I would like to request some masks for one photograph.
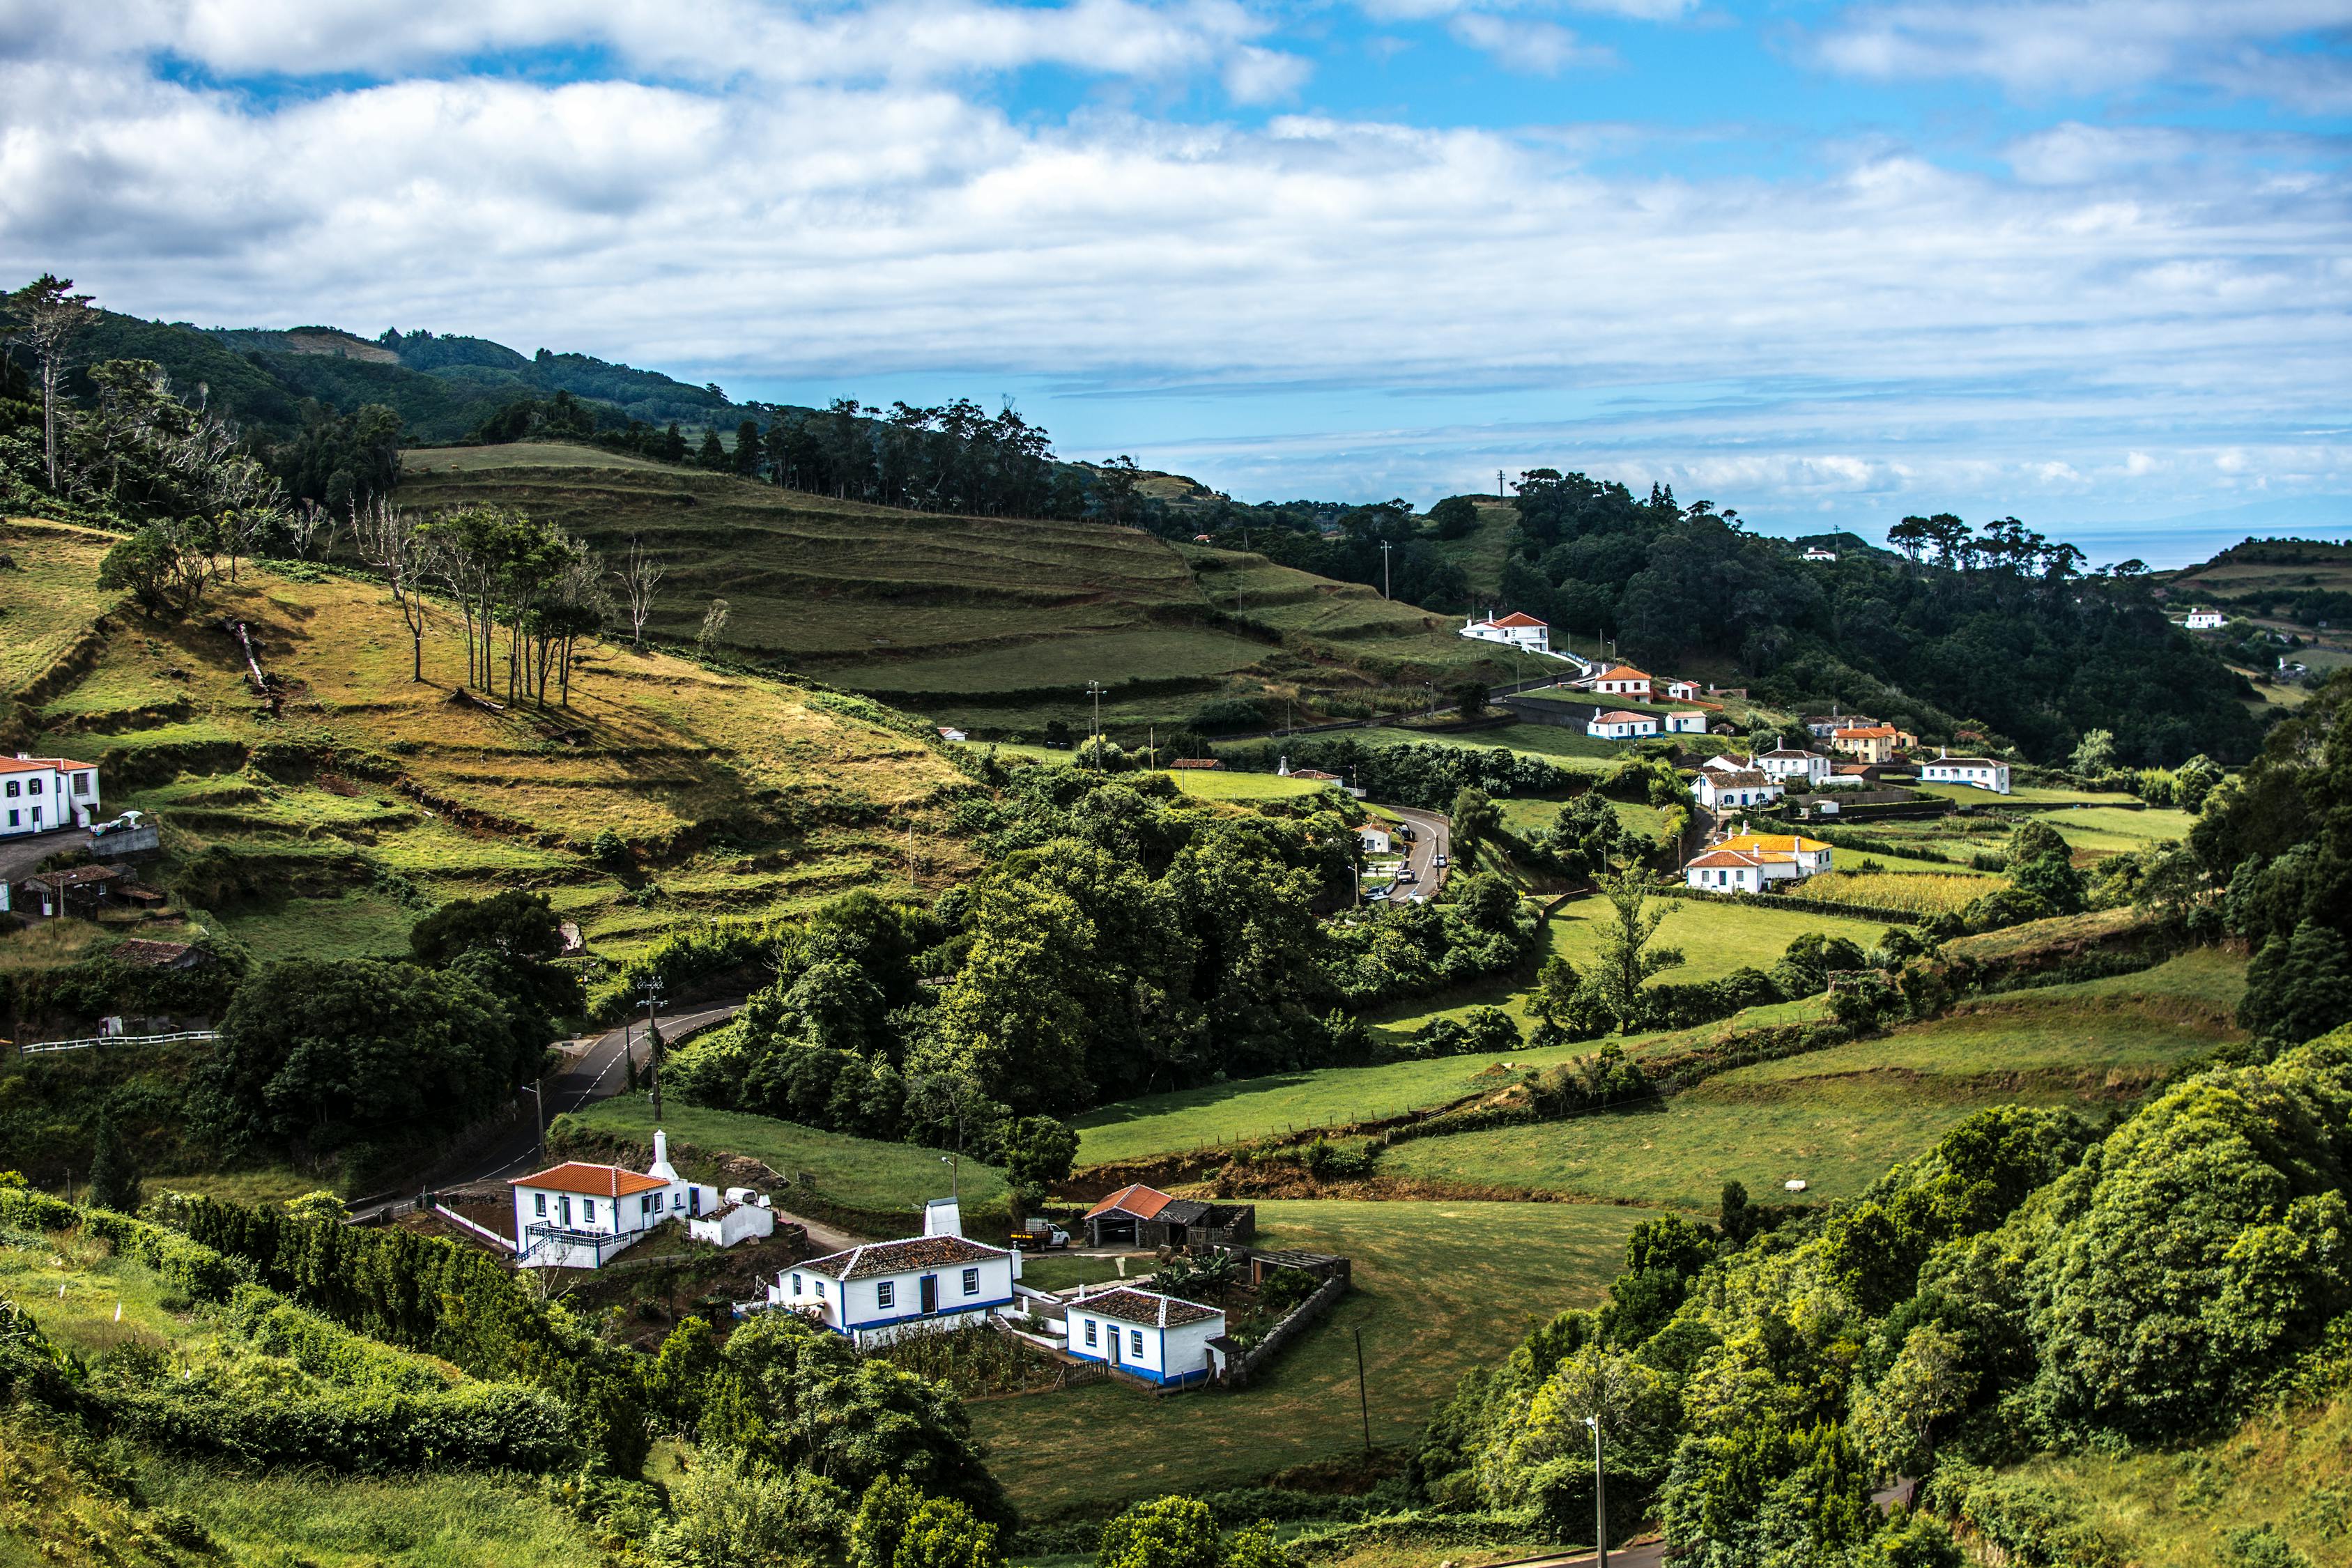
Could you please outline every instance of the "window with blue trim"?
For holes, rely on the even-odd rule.
[[[963,1294],[967,1296],[979,1294],[981,1289],[980,1271],[977,1267],[964,1268],[962,1272],[962,1285]]]
[[[1097,1344],[1097,1324],[1095,1320],[1087,1319],[1084,1321],[1084,1331],[1085,1343],[1091,1348]]]
[[[1140,1357],[1144,1352],[1144,1335],[1140,1330],[1132,1330],[1130,1333],[1130,1350],[1133,1356]]]
[[[881,1309],[892,1309],[895,1303],[895,1282],[886,1280],[878,1283],[877,1287],[877,1306]]]
[[[803,1292],[803,1284],[802,1276],[796,1273],[791,1276],[791,1293],[795,1297],[801,1296]]]

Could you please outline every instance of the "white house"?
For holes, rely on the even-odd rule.
[[[1700,697],[1700,689],[1697,683],[1685,680],[1669,680],[1664,684],[1664,694],[1666,700],[1679,701],[1695,701]]]
[[[1832,848],[1825,843],[1795,836],[1743,834],[1728,837],[1685,864],[1686,886],[1697,889],[1760,892],[1775,882],[1796,881],[1831,869]]]
[[[1629,666],[1612,665],[1583,684],[1593,692],[1648,700],[1654,697],[1655,685],[1651,676]]]
[[[696,1237],[726,1246],[749,1237],[772,1235],[774,1216],[765,1202],[747,1188],[722,1194],[717,1187],[681,1179],[667,1159],[666,1133],[656,1129],[654,1163],[644,1173],[608,1164],[570,1162],[509,1182],[515,1209],[514,1244],[519,1267],[596,1268],[667,1219],[679,1218]],[[708,1218],[719,1223],[696,1230],[693,1222]]]
[[[2225,623],[2225,616],[2219,610],[2209,607],[2198,607],[2189,612],[2184,624],[2189,630],[2213,630],[2221,628]]]
[[[963,743],[969,741],[967,732],[953,727],[942,726],[938,728],[938,733],[943,742],[949,743]]]
[[[1515,611],[1499,617],[1468,620],[1458,635],[1463,637],[1507,644],[1523,651],[1549,654],[1548,624],[1523,613]]]
[[[987,1314],[1019,1315],[1014,1306],[1022,1258],[1016,1250],[992,1247],[953,1234],[934,1234],[860,1247],[796,1264],[781,1272],[767,1292],[770,1306],[796,1311],[863,1348],[886,1344],[907,1334],[984,1321]]]
[[[1839,558],[1837,552],[1819,546],[1807,548],[1802,553],[1801,560],[1811,563],[1834,562]]]
[[[1969,785],[2004,795],[2011,792],[2010,765],[1996,760],[1940,755],[1921,764],[1922,783],[1942,783]]]
[[[61,828],[91,826],[99,810],[100,795],[96,764],[65,758],[37,758],[20,752],[13,758],[0,759],[0,837],[25,836]]]
[[[1702,767],[1693,784],[1694,797],[1700,806],[1713,813],[1729,808],[1768,805],[1780,798],[1784,791],[1781,784],[1759,771],[1727,771]]]
[[[1130,1287],[1118,1287],[1070,1302],[1066,1310],[1067,1353],[1076,1358],[1107,1363],[1118,1370],[1164,1385],[1181,1385],[1208,1379],[1213,1372],[1213,1341],[1223,1339],[1226,1330],[1225,1315],[1219,1310]]]
[[[1386,856],[1392,852],[1391,835],[1384,829],[1367,826],[1357,829],[1361,853],[1368,856]]]
[[[1599,713],[1586,725],[1588,735],[1595,738],[1619,740],[1654,736],[1660,731],[1655,715],[1622,710],[1611,710]]]
[[[1819,785],[1831,775],[1833,764],[1830,757],[1807,751],[1790,748],[1778,748],[1758,754],[1752,759],[1755,768],[1786,785],[1791,780],[1801,780],[1808,785]]]
[[[1705,734],[1707,731],[1708,716],[1705,711],[1695,710],[1669,710],[1664,716],[1664,732]]]

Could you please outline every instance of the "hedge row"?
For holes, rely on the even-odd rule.
[[[201,1377],[148,1388],[110,1388],[99,1395],[114,1426],[155,1445],[259,1466],[322,1466],[343,1472],[370,1473],[440,1467],[544,1471],[573,1468],[583,1456],[562,1405],[542,1390],[508,1384],[472,1384],[434,1394],[336,1391],[294,1397],[207,1383]]]
[[[1813,899],[1786,894],[1759,895],[1694,889],[1685,885],[1662,885],[1651,889],[1656,896],[1780,909],[1839,917],[1878,920],[1892,924],[1916,924],[1926,918],[1920,911]]]

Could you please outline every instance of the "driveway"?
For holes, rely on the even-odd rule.
[[[66,851],[89,847],[92,838],[88,829],[73,828],[0,839],[0,881],[15,882],[30,874],[45,859]]]

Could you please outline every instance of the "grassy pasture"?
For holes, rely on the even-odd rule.
[[[1382,1156],[1381,1171],[1393,1176],[1544,1191],[1579,1197],[1703,1207],[1713,1205],[1725,1180],[1740,1180],[1754,1196],[1777,1195],[1786,1180],[1805,1179],[1809,1200],[1852,1197],[1893,1163],[1918,1153],[1972,1111],[2000,1103],[2070,1104],[2092,1110],[2143,1095],[2170,1066],[2238,1036],[2221,1005],[2242,982],[2242,965],[2224,954],[2194,952],[2143,973],[1987,998],[1953,1016],[1832,1049],[1734,1070],[1664,1102],[1565,1122],[1495,1130],[1402,1144]]]
[[[1141,1096],[1079,1116],[1080,1165],[1142,1158],[1303,1130],[1384,1118],[1507,1085],[1524,1070],[1563,1062],[1599,1048],[1600,1041],[1571,1045],[1353,1068],[1318,1068]],[[1740,1029],[1801,1020],[1823,1011],[1819,999],[1756,1008],[1696,1029],[1628,1037],[1620,1043],[1636,1056],[1676,1050]]]
[[[2006,796],[1972,786],[1954,784],[1925,783],[1910,786],[1921,795],[1948,799],[1965,805],[2013,808],[2021,806],[2131,805],[2137,798],[2126,793],[2091,792],[2044,786],[2018,785]]]
[[[1830,902],[1896,909],[1921,914],[1957,911],[1975,899],[2006,884],[2006,879],[1979,875],[1957,877],[1942,867],[1932,870],[1905,871],[1888,868],[1882,858],[1879,872],[1835,870],[1809,879],[1802,884],[1802,896]]]
[[[0,569],[0,699],[6,699],[47,670],[89,626],[93,612],[103,605],[93,602],[95,575],[112,537],[45,523],[0,520],[0,554],[14,562],[14,569]]]
[[[1381,1447],[1408,1446],[1463,1373],[1499,1359],[1539,1320],[1566,1308],[1596,1304],[1622,1262],[1623,1241],[1642,1212],[1612,1206],[1474,1203],[1361,1203],[1262,1201],[1257,1206],[1260,1244],[1345,1255],[1353,1259],[1355,1289],[1249,1388],[1157,1398],[1117,1383],[986,1402],[970,1407],[977,1433],[992,1446],[991,1466],[1024,1511],[1044,1516],[1161,1494],[1235,1486],[1289,1466],[1360,1451],[1364,1436],[1358,1402],[1355,1331],[1361,1329],[1372,1442]]]
[[[757,1159],[794,1180],[803,1172],[814,1174],[816,1194],[838,1205],[874,1214],[906,1213],[913,1231],[919,1207],[929,1199],[949,1195],[950,1173],[939,1152],[910,1144],[877,1142],[810,1128],[768,1117],[678,1105],[674,1100],[665,1105],[664,1125],[674,1143],[713,1154],[737,1154]],[[574,1118],[590,1131],[625,1135],[650,1144],[654,1127],[649,1100],[624,1093],[592,1104]],[[968,1208],[1002,1208],[1009,1191],[1002,1170],[967,1158],[960,1166],[960,1194]],[[791,1208],[790,1194],[778,1194],[779,1206]]]
[[[1472,748],[1501,747],[1527,754],[1539,756],[1567,769],[1583,772],[1601,772],[1629,749],[1629,744],[1596,740],[1574,729],[1528,722],[1517,722],[1489,729],[1455,732],[1390,725],[1373,726],[1342,734],[1371,746],[1406,742],[1450,744]]]
[[[1183,794],[1197,798],[1213,800],[1245,800],[1297,798],[1323,793],[1332,788],[1328,783],[1266,773],[1190,769],[1170,770],[1170,775]]]

